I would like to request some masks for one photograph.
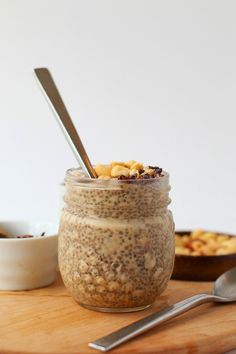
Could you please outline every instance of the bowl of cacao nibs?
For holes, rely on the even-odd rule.
[[[26,290],[44,287],[54,282],[56,274],[57,262],[58,232],[58,224],[46,222],[10,221],[0,222],[0,290]]]

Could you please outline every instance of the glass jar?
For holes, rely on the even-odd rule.
[[[174,225],[171,211],[168,210],[170,185],[168,172],[164,172],[162,177],[139,180],[95,179],[81,178],[78,170],[72,169],[67,171],[66,178],[66,191],[64,199],[66,204],[61,215],[59,234],[59,265],[63,280],[65,285],[75,300],[84,307],[95,310],[110,312],[127,312],[141,310],[151,305],[159,294],[165,290],[173,269],[174,257]]]

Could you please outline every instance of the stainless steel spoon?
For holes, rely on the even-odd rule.
[[[150,315],[125,327],[106,336],[89,343],[89,347],[106,352],[131,339],[166,321],[183,313],[197,306],[207,302],[231,302],[236,301],[236,266],[220,276],[215,282],[212,294],[201,294],[195,295],[168,307],[168,308]]]
[[[97,177],[92,165],[86,152],[79,136],[70,117],[52,77],[48,69],[46,68],[35,68],[34,71],[39,83],[42,90],[45,95],[48,102],[53,111],[62,130],[72,150],[82,169],[88,177],[95,178]]]

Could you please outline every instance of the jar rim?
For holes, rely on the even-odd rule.
[[[106,179],[92,178],[84,176],[78,174],[82,173],[82,169],[80,167],[78,168],[71,168],[66,171],[66,172],[65,182],[70,182],[77,185],[82,185],[80,184],[88,185],[105,186],[109,187],[123,185],[125,184],[140,185],[148,184],[157,182],[161,183],[168,183],[169,177],[169,173],[166,171],[162,171],[163,175],[164,176],[158,176],[154,178],[144,179],[127,179],[121,180],[113,178]]]

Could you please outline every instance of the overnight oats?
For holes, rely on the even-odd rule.
[[[150,166],[146,168],[134,161],[124,163],[113,163],[105,166],[99,165],[94,168],[99,178],[91,179],[82,177],[79,170],[73,169],[67,171],[65,182],[66,182],[65,205],[61,217],[59,235],[59,264],[62,277],[66,287],[77,302],[87,308],[100,311],[122,312],[141,310],[151,305],[159,294],[163,292],[166,287],[172,273],[174,258],[174,225],[171,212],[168,208],[170,187],[168,173],[157,167]]]

